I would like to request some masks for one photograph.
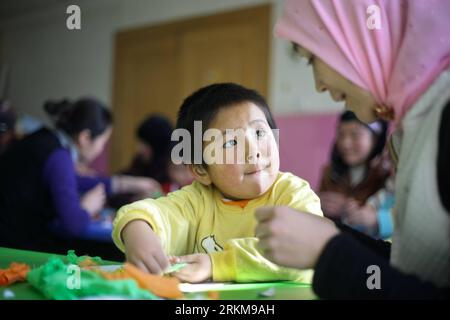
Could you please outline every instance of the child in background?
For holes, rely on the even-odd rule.
[[[172,146],[171,135],[173,130],[173,126],[168,118],[159,114],[152,114],[142,121],[135,133],[137,140],[137,150],[129,167],[121,172],[124,175],[140,177],[147,177],[156,180],[161,186],[161,192],[157,192],[150,197],[157,198],[191,183],[193,179],[188,169],[182,164],[177,165],[172,162],[170,156]],[[148,196],[131,192],[118,194],[108,198],[108,206],[118,209],[128,203],[147,198]]]
[[[193,178],[188,169],[183,165],[174,164],[171,160],[171,151],[174,144],[171,138],[173,127],[170,120],[163,115],[158,114],[154,114],[149,116],[141,123],[136,132],[136,136],[138,140],[137,152],[129,168],[123,171],[124,174],[135,176],[149,177],[154,179],[160,183],[164,194],[177,190],[182,187],[191,183]]]
[[[129,168],[123,171],[124,174],[135,176],[141,176],[153,178],[161,184],[170,182],[170,178],[168,174],[168,165],[170,161],[171,134],[173,130],[173,126],[168,118],[162,115],[154,114],[146,118],[139,126],[136,131],[136,136],[138,144],[136,153]]]
[[[391,237],[393,230],[393,211],[395,202],[394,185],[394,177],[389,177],[384,188],[377,191],[377,192],[367,199],[366,203],[360,206],[356,200],[351,200],[346,206],[346,216],[343,222],[357,230],[373,237],[373,238],[386,240]]]
[[[114,223],[113,238],[117,246],[125,252],[128,261],[148,272],[158,274],[164,271],[171,262],[186,262],[187,266],[173,274],[181,280],[191,282],[198,282],[211,279],[215,281],[256,281],[289,280],[310,281],[311,272],[279,267],[263,257],[256,247],[254,210],[263,206],[287,206],[316,215],[322,215],[319,199],[310,188],[307,182],[289,173],[279,172],[279,152],[273,130],[276,126],[265,99],[255,91],[230,83],[206,86],[185,99],[178,114],[177,128],[186,130],[193,138],[197,120],[201,122],[203,135],[206,129],[216,129],[220,136],[205,142],[199,149],[191,139],[191,151],[188,166],[195,179],[192,184],[159,199],[145,199],[120,208]],[[232,154],[234,162],[225,164],[220,156],[213,161],[203,155],[213,148]],[[238,130],[243,135],[238,137],[227,130]],[[194,161],[199,155],[201,160],[200,165]]]
[[[356,115],[349,110],[341,114],[337,128],[336,141],[332,150],[330,162],[323,170],[319,196],[321,200],[322,208],[325,216],[338,222],[344,223],[355,229],[377,238],[382,237],[389,237],[392,230],[390,211],[393,204],[393,190],[386,184],[391,175],[391,163],[385,152],[387,129],[387,123],[381,120],[366,124],[357,119]]]
[[[175,191],[183,187],[192,183],[193,181],[193,177],[187,166],[183,164],[175,164],[169,159],[170,163],[168,165],[168,175],[170,179],[170,182],[165,183],[161,186],[163,190],[164,194]]]

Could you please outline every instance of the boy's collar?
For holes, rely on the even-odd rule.
[[[243,209],[245,208],[250,201],[250,199],[237,200],[233,200],[225,198],[222,198],[221,201],[225,204],[227,205],[238,206]]]

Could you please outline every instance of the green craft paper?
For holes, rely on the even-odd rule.
[[[76,255],[74,250],[68,250],[67,256],[67,260],[69,264],[74,264],[78,265],[83,261],[89,258],[94,262],[98,264],[100,264],[102,261],[103,260],[99,257],[81,256],[79,257]]]
[[[50,299],[65,300],[77,299],[85,297],[93,297],[106,296],[123,297],[129,299],[160,299],[150,292],[139,288],[134,280],[106,280],[95,272],[82,269],[75,269],[79,267],[72,264],[65,264],[60,258],[52,257],[46,264],[30,271],[27,276],[28,282],[38,290],[42,292],[45,297]],[[79,289],[72,281],[78,274],[73,270],[78,270],[79,274],[79,281],[74,283],[79,283]]]
[[[187,264],[188,263],[177,263],[168,267],[166,271],[163,273],[168,274],[173,273],[180,270],[180,269],[184,268]]]

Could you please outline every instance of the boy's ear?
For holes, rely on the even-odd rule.
[[[209,185],[212,183],[210,177],[208,173],[203,165],[193,164],[189,164],[188,167],[195,179],[204,185]]]

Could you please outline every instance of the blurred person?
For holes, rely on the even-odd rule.
[[[390,219],[384,219],[386,210],[383,210],[379,222],[375,208],[375,204],[372,200],[370,206],[368,200],[381,190],[387,192],[385,188],[390,174],[390,164],[384,152],[387,132],[387,123],[381,120],[366,124],[358,120],[355,114],[349,110],[341,114],[337,128],[336,140],[331,153],[331,162],[324,168],[319,189],[322,207],[325,216],[336,221],[343,222],[370,235],[378,236],[377,231],[383,228],[383,230],[393,228],[385,225],[379,227],[379,223],[388,223],[392,224]],[[393,192],[389,191],[389,198]],[[386,237],[386,230],[382,235]],[[380,203],[376,208],[380,208]]]

